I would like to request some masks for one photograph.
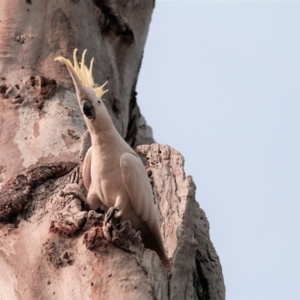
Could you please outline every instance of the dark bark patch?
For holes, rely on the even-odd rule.
[[[132,147],[135,145],[136,137],[138,129],[138,124],[137,126],[138,119],[140,116],[140,112],[139,107],[138,107],[136,98],[137,94],[135,90],[133,90],[131,94],[131,97],[129,105],[129,120],[127,128],[127,133],[125,139],[128,144]]]
[[[80,138],[76,133],[74,130],[68,129],[66,134],[61,133],[61,136],[65,143],[68,148],[72,146],[74,143],[78,143],[78,139],[80,139]]]
[[[134,35],[132,30],[128,24],[121,15],[118,10],[116,5],[113,5],[112,1],[106,0],[94,0],[94,3],[97,8],[99,8],[102,13],[100,16],[99,24],[103,34],[107,34],[113,32],[116,36],[120,36],[128,42],[131,43],[134,41]]]
[[[8,87],[5,82],[6,80],[6,78],[4,77],[0,77],[0,94],[5,94],[8,88]]]
[[[23,44],[25,42],[26,38],[24,35],[17,35],[15,38],[15,40],[18,42],[16,43]]]
[[[14,100],[13,103],[23,103],[23,105],[30,106],[38,110],[40,114],[43,109],[45,100],[49,99],[55,95],[57,88],[57,84],[55,80],[50,78],[46,78],[41,76],[31,76],[25,83],[23,87],[19,92],[17,100]],[[26,101],[22,101],[25,97]]]
[[[18,103],[22,103],[24,100],[22,96],[21,98],[19,85],[15,84],[17,85],[7,86],[6,85],[5,98],[7,99],[11,99],[11,101],[13,104]]]
[[[57,269],[68,266],[69,265],[73,265],[75,261],[73,252],[69,250],[69,247],[65,240],[61,238],[56,238],[52,240],[48,239],[43,245],[43,253],[48,261]]]
[[[201,264],[202,264],[201,258],[201,254],[199,250],[197,250],[196,253],[195,262],[196,266],[196,270],[193,275],[193,282],[194,288],[196,295],[196,299],[199,300],[209,300],[210,298],[209,292],[208,281],[206,277],[204,275]]]
[[[6,85],[7,84],[1,84],[0,87],[0,94],[5,94],[8,88]]]
[[[55,80],[50,78],[46,78],[41,76],[32,76],[25,82],[25,86],[28,92],[31,93],[37,94],[39,96],[40,100],[45,100],[51,98],[56,92],[57,88],[57,84]]]
[[[118,117],[122,111],[122,105],[119,99],[116,95],[117,94],[113,93],[113,100],[112,107],[113,113],[114,113],[116,117]]]
[[[68,134],[72,139],[77,140],[80,138],[76,133],[74,130],[70,129],[67,130]]]
[[[58,178],[68,173],[74,169],[77,165],[77,163],[69,162],[59,162],[51,164],[35,167],[31,167],[15,177],[10,179],[2,188],[0,192],[0,222],[15,222],[15,217],[19,214],[30,199],[32,189],[44,183],[48,180],[55,178]]]
[[[0,165],[0,183],[4,181],[2,175],[3,174],[4,174],[6,170],[6,166],[4,165]]]
[[[4,83],[5,79],[0,78],[0,95],[3,94],[2,98],[9,99],[11,104],[17,108],[21,105],[26,106],[30,106],[38,110],[40,114],[44,105],[44,101],[49,99],[54,96],[57,90],[57,84],[55,80],[50,78],[46,78],[41,76],[31,76],[21,87],[17,84],[13,85],[8,85]]]

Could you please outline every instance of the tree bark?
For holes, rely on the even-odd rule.
[[[95,83],[103,84],[107,79],[109,92],[105,95],[106,105],[117,129],[123,138],[133,147],[154,142],[150,128],[141,114],[136,99],[136,85],[153,8],[155,2],[143,0],[97,0],[19,1],[1,0],[0,5],[0,150],[0,277],[0,299],[225,299],[225,290],[220,262],[209,237],[208,221],[195,200],[195,186],[191,178],[184,175],[182,156],[172,148],[157,144],[139,146],[138,151],[148,165],[149,175],[160,213],[161,227],[167,252],[172,259],[172,269],[168,275],[155,252],[144,248],[137,232],[125,220],[120,228],[110,228],[114,238],[109,241],[102,215],[94,211],[86,211],[84,205],[84,192],[80,186],[80,162],[83,158],[81,140],[86,128],[76,97],[71,79],[64,65],[54,61],[55,56],[71,57],[75,47],[79,53],[88,48],[87,61],[95,57],[94,74]]]

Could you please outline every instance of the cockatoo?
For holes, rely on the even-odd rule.
[[[164,247],[158,219],[157,209],[154,201],[152,189],[144,166],[140,158],[124,140],[117,131],[105,106],[101,98],[106,91],[104,88],[107,82],[99,87],[95,85],[92,75],[93,59],[91,61],[89,69],[85,64],[85,58],[86,50],[83,52],[80,67],[77,61],[76,55],[77,49],[73,52],[74,67],[70,60],[63,57],[57,57],[55,60],[65,63],[72,78],[74,83],[79,104],[89,131],[91,135],[92,146],[88,150],[84,160],[82,175],[84,184],[88,192],[87,201],[91,209],[95,210],[99,208],[106,211],[106,220],[112,217],[116,211],[121,211],[124,219],[130,221],[133,228],[140,231],[145,246],[157,252],[164,266],[168,269],[170,268],[170,263]]]

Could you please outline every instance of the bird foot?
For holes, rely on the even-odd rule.
[[[116,225],[120,224],[122,217],[122,212],[117,209],[118,208],[112,207],[111,208],[110,207],[105,215],[104,221],[104,225],[105,225],[110,221]]]
[[[116,231],[120,230],[121,226],[122,215],[122,211],[120,211],[116,208],[114,207],[110,207],[112,208],[109,208],[105,215],[103,224],[104,222],[103,230],[104,236],[107,240],[111,241],[113,237],[113,232]]]

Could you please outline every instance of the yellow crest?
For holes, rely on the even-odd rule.
[[[106,85],[108,81],[107,81],[101,86],[96,85],[94,82],[92,75],[92,71],[94,59],[93,57],[90,63],[90,68],[88,68],[85,64],[85,56],[87,49],[83,50],[81,61],[78,65],[78,63],[76,55],[78,49],[75,49],[73,53],[74,67],[72,64],[70,60],[65,58],[61,56],[55,58],[55,60],[59,61],[64,63],[70,67],[75,71],[81,82],[84,86],[92,87],[96,93],[97,97],[101,98],[108,90],[104,90],[104,86]],[[80,63],[80,68],[79,66]]]

